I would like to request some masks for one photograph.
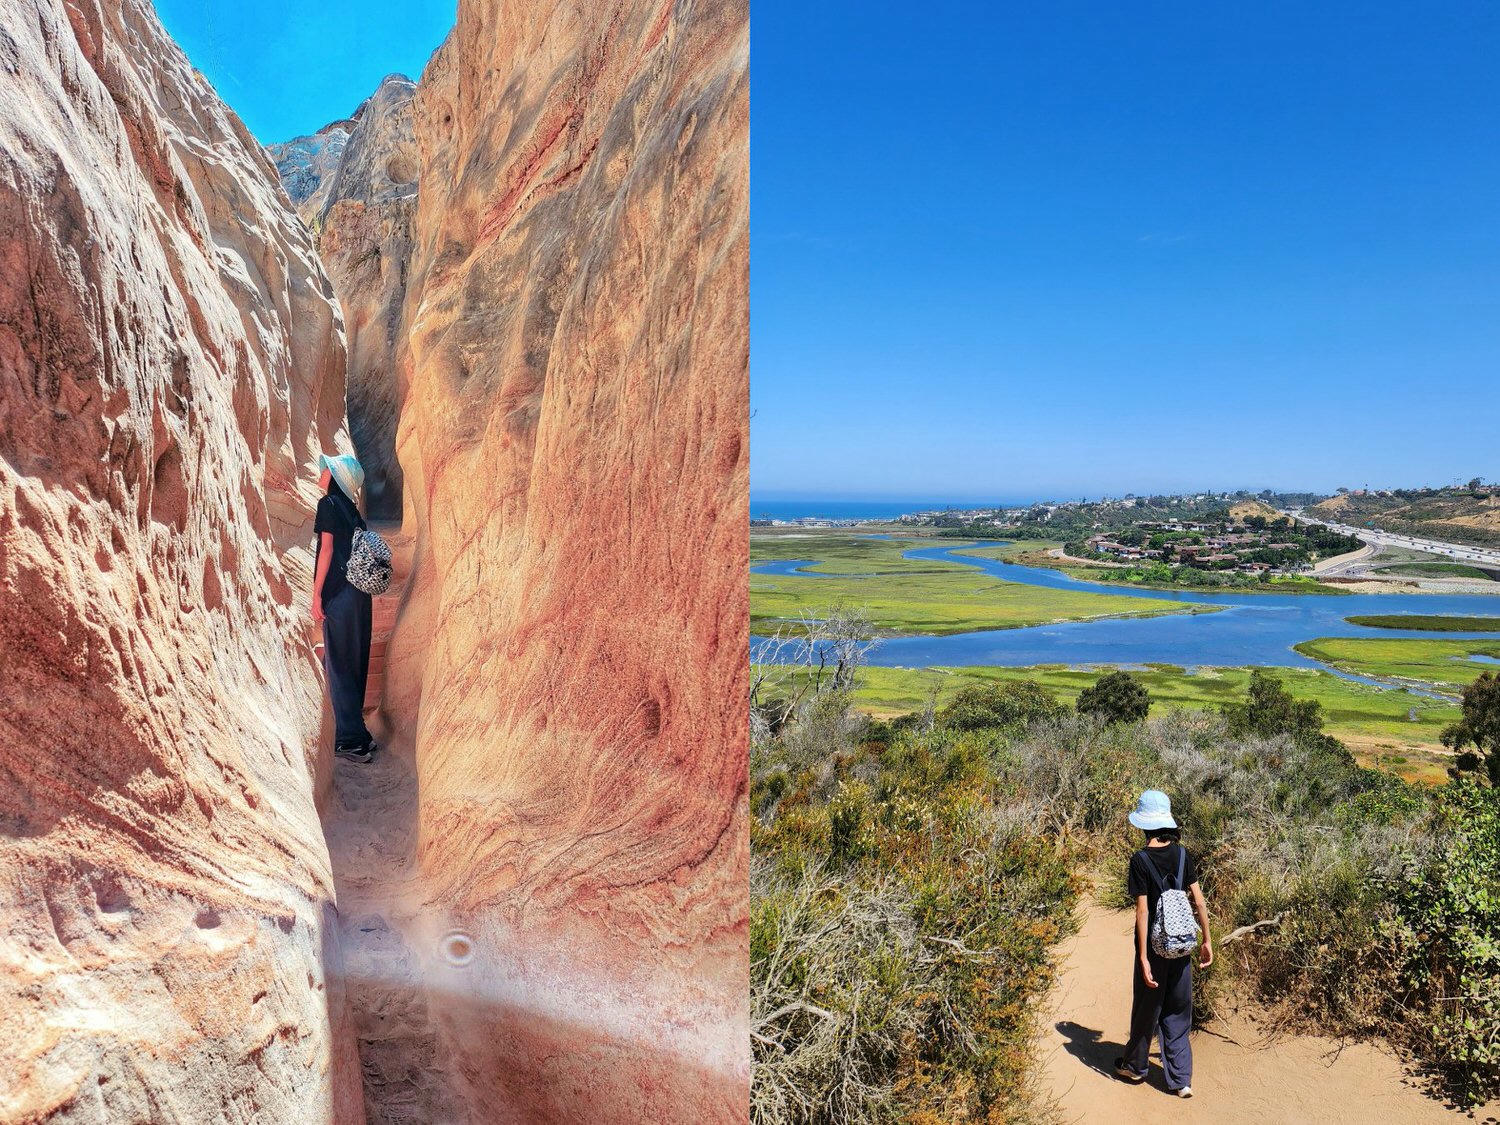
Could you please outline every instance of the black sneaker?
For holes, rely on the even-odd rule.
[[[361,764],[369,763],[373,757],[372,747],[335,747],[335,757],[348,761]]]
[[[1116,1076],[1131,1083],[1139,1083],[1145,1080],[1146,1075],[1138,1072],[1129,1067],[1123,1058],[1114,1059],[1113,1069]]]

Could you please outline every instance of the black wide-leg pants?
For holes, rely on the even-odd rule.
[[[1153,978],[1159,987],[1152,989],[1146,985],[1137,961],[1134,970],[1134,985],[1130,1035],[1124,1054],[1125,1063],[1138,1074],[1146,1074],[1149,1052],[1153,1038],[1159,1037],[1167,1088],[1174,1090],[1192,1084],[1192,1054],[1189,1036],[1192,1024],[1192,957],[1165,959],[1151,952],[1148,956]]]
[[[346,584],[324,607],[324,665],[335,722],[335,745],[340,749],[368,746],[373,738],[363,722],[363,707],[368,675],[372,628],[372,597]]]

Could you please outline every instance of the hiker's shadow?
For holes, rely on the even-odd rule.
[[[1106,1076],[1114,1077],[1113,1062],[1123,1054],[1123,1045],[1105,1040],[1101,1031],[1085,1027],[1075,1022],[1065,1020],[1056,1024],[1056,1030],[1065,1038],[1065,1050],[1091,1069]]]

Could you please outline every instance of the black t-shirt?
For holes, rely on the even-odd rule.
[[[1186,891],[1198,878],[1195,860],[1191,853],[1178,844],[1157,848],[1142,848],[1131,857],[1128,880],[1128,893],[1132,901],[1143,894],[1147,897],[1148,907],[1153,916],[1162,888],[1175,886]],[[1185,856],[1182,883],[1176,883],[1179,856]],[[1156,878],[1152,874],[1154,867]]]
[[[347,586],[346,571],[352,549],[353,532],[356,528],[365,526],[353,502],[341,491],[336,483],[330,483],[328,494],[320,499],[316,511],[314,529],[316,536],[315,563],[322,544],[321,534],[326,531],[332,535],[333,550],[330,564],[322,587],[322,603],[325,607]]]

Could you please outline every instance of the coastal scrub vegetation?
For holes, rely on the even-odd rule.
[[[1449,774],[1457,779],[1472,775],[1493,786],[1500,786],[1500,676],[1485,672],[1465,689],[1462,699],[1460,720],[1444,730],[1442,737],[1444,744],[1458,752]]]
[[[1500,790],[1468,777],[1430,788],[1363,768],[1323,729],[1317,708],[1292,698],[1271,674],[1261,673],[1231,706],[1142,717],[1133,703],[1124,713],[1066,707],[1045,685],[1018,679],[975,686],[891,720],[872,720],[850,707],[850,677],[824,677],[819,689],[773,671],[756,678],[751,708],[753,1120],[759,1123],[1028,1121],[1047,1115],[1033,1083],[1036,1012],[1052,981],[1053,946],[1073,928],[1074,907],[1085,894],[1123,907],[1125,859],[1138,841],[1124,817],[1142,787],[1166,788],[1200,864],[1222,952],[1199,989],[1200,1016],[1208,1020],[1228,995],[1254,997],[1279,1025],[1329,1034],[1385,1037],[1426,1068],[1442,1095],[1473,1105],[1500,1091]],[[795,705],[779,703],[787,683],[798,683]],[[1116,680],[1106,695],[1135,698]]]

